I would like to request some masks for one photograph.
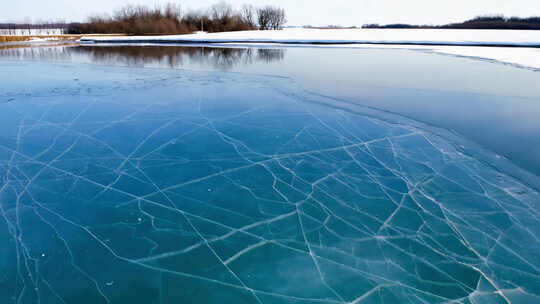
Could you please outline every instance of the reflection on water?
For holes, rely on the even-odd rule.
[[[228,70],[239,65],[248,65],[257,62],[269,63],[284,60],[286,49],[264,48],[227,48],[180,46],[170,46],[166,47],[160,46],[96,46],[65,44],[56,44],[52,47],[51,44],[28,47],[28,43],[19,45],[6,45],[0,48],[0,57],[7,57],[12,59],[31,60],[61,60],[78,61],[105,64],[135,66],[156,66],[176,68],[181,67],[188,62],[200,64],[222,70]]]
[[[0,58],[5,58],[27,60],[70,60],[71,58],[69,50],[74,46],[79,45],[72,42],[55,42],[39,43],[23,42],[21,43],[12,43],[0,44]]]
[[[186,59],[188,59],[193,62],[201,63],[223,69],[228,69],[234,66],[251,64],[255,61],[271,62],[276,61],[283,60],[285,51],[284,49],[263,49],[241,48],[208,48],[202,47],[198,48],[179,46],[166,47],[158,46],[145,46],[141,47],[123,46],[81,46],[73,49],[74,52],[89,54],[95,62],[108,63],[121,63],[131,66],[144,66],[157,63],[161,65],[165,64],[170,67],[181,67]]]

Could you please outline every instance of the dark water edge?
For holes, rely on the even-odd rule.
[[[221,41],[212,40],[186,39],[166,39],[162,40],[158,39],[132,39],[128,40],[124,39],[110,39],[88,38],[82,37],[81,42],[85,44],[120,44],[129,45],[152,44],[167,46],[167,45],[190,44],[204,44],[211,47],[214,44],[221,44],[225,43],[236,44],[263,44],[288,45],[312,45],[316,46],[347,45],[387,45],[424,46],[458,46],[481,47],[511,47],[518,48],[522,47],[533,48],[540,48],[540,44],[529,44],[525,45],[519,42],[514,43],[490,42],[461,42],[457,43],[451,42],[431,42],[427,41],[421,42],[413,42],[401,41],[397,42],[381,41],[366,41],[362,40],[352,41],[338,41],[334,42],[328,41],[323,42],[315,41],[289,41],[265,39],[251,39],[248,41],[244,39],[235,40],[233,39]]]

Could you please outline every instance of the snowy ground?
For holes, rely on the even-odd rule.
[[[540,70],[540,48],[526,47],[492,47],[470,46],[440,46],[418,45],[342,45],[339,47],[351,47],[374,48],[386,48],[405,49],[424,50],[428,52],[433,52],[443,54],[458,56],[469,57],[490,61],[498,62],[535,70]]]
[[[536,70],[540,70],[540,48],[519,48],[497,47],[478,47],[444,46],[442,47],[438,47],[432,50],[438,53],[448,54],[452,55],[478,58],[511,64]]]
[[[215,33],[199,33],[184,35],[147,36],[92,37],[83,37],[80,41],[93,42],[163,42],[218,43],[235,42],[244,43],[248,42],[269,43],[340,44],[404,44],[437,45],[484,46],[519,46],[540,47],[540,31],[485,30],[469,30],[397,29],[346,29],[336,30],[314,29],[286,29],[278,31],[250,31]]]

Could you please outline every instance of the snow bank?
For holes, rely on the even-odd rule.
[[[272,43],[295,44],[395,44],[418,45],[448,45],[471,46],[517,46],[540,47],[540,31],[518,30],[462,30],[440,29],[286,29],[278,31],[249,31],[214,33],[199,33],[183,35],[148,36],[122,36],[108,37],[98,36],[81,38],[81,42],[103,42],[110,43],[114,42],[127,43]]]
[[[433,50],[434,52],[451,55],[476,58],[505,63],[535,70],[540,70],[540,48],[517,48],[491,47],[487,48],[483,47],[460,47],[453,46],[451,47],[440,47]]]
[[[417,50],[442,54],[473,58],[507,64],[535,70],[540,70],[540,48],[528,47],[521,47],[517,48],[513,47],[492,47],[470,46],[440,46],[418,45],[364,45],[360,46],[356,45],[334,45],[325,47],[360,48],[379,48],[406,49]]]

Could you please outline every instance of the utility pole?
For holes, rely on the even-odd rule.
[[[204,32],[204,28],[203,19],[201,16],[201,32]]]

